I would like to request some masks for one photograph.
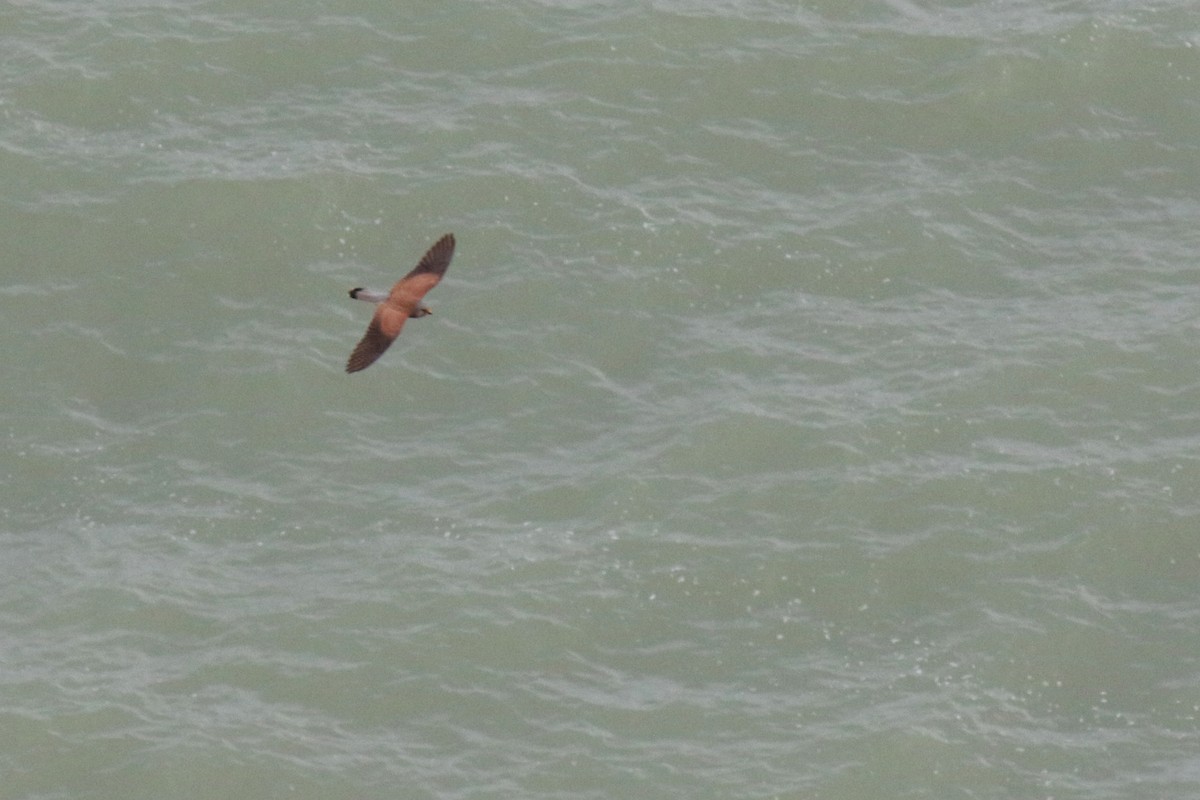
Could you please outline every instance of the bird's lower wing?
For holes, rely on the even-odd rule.
[[[388,348],[399,333],[404,323],[404,318],[400,318],[397,325],[392,319],[385,320],[391,324],[386,325],[381,323],[381,315],[377,314],[370,323],[365,334],[356,346],[349,358],[346,365],[346,373],[352,373],[364,369],[376,361]]]

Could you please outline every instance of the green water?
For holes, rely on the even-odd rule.
[[[22,2],[0,9],[0,370],[0,798],[1107,798],[1200,796],[1200,650],[1197,330],[1199,13],[1191,4],[662,2],[208,4]],[[371,315],[346,289],[391,286],[446,231],[459,246],[423,317],[369,370],[347,377],[342,366]]]

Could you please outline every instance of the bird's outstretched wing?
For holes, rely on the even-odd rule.
[[[385,303],[378,306],[375,314],[364,335],[355,347],[346,364],[346,373],[352,373],[364,369],[376,361],[388,348],[399,334],[408,316],[391,308]]]
[[[448,267],[454,253],[455,241],[453,234],[446,234],[433,245],[424,255],[415,268],[393,286],[386,303],[411,312],[427,292],[437,285]]]

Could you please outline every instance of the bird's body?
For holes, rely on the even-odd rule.
[[[438,283],[448,267],[454,252],[455,242],[453,234],[446,234],[427,251],[416,267],[394,285],[387,295],[357,287],[349,292],[351,298],[377,303],[377,308],[365,334],[354,349],[346,365],[346,372],[351,373],[364,369],[380,357],[397,337],[408,319],[425,316],[433,313],[419,301]]]

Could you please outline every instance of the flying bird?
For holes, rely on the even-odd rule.
[[[427,251],[415,268],[395,284],[387,295],[359,287],[349,291],[349,297],[378,304],[369,326],[347,361],[346,372],[351,373],[364,369],[376,361],[396,339],[408,318],[419,318],[433,313],[429,308],[421,304],[422,297],[439,282],[449,265],[455,248],[454,234],[446,234]]]

